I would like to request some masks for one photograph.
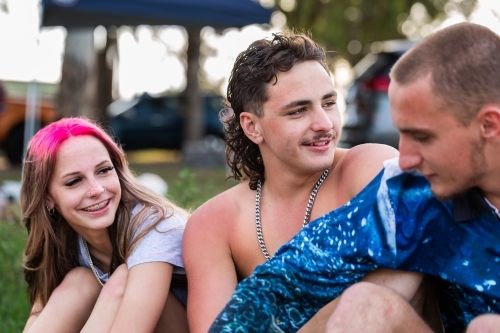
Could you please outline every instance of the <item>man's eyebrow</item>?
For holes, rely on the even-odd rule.
[[[425,129],[409,128],[402,128],[397,130],[401,133],[414,135],[417,134],[424,134],[429,135],[433,134],[429,131]]]
[[[322,99],[326,99],[334,97],[337,97],[337,93],[334,91],[331,92],[326,94],[325,94]]]
[[[311,101],[309,100],[297,100],[289,103],[282,107],[281,106],[281,110],[285,110],[296,107],[306,105],[311,103]],[[338,96],[336,95],[338,94],[334,91],[333,91],[323,95],[322,100],[330,98]]]

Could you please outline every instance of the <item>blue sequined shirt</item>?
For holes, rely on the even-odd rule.
[[[478,314],[492,312],[500,313],[500,219],[487,203],[478,189],[472,189],[463,196],[452,201],[439,201],[432,194],[430,185],[424,177],[410,173],[402,173],[397,164],[397,159],[386,161],[384,170],[364,189],[354,198],[343,206],[310,223],[288,243],[282,246],[271,260],[257,267],[253,274],[241,282],[229,302],[215,321],[210,332],[295,332],[302,326],[320,309],[369,272],[380,267],[422,272],[440,278],[445,285],[437,292],[446,332],[462,332],[465,326]]]

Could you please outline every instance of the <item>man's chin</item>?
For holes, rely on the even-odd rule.
[[[445,190],[432,186],[431,189],[433,194],[438,200],[445,201],[451,200],[462,195],[462,194],[467,191],[465,190],[445,191]]]

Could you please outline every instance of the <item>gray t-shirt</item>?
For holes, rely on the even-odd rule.
[[[182,214],[175,212],[172,216],[162,221],[153,229],[146,234],[138,243],[127,260],[127,265],[129,269],[138,264],[150,262],[164,262],[172,264],[174,267],[173,274],[185,274],[182,258],[182,238],[186,222],[186,218]],[[78,234],[79,258],[79,262],[81,266],[90,268],[90,263],[83,244],[83,238]],[[109,277],[108,273],[103,273],[98,267],[94,266],[100,278],[103,282],[107,281]],[[137,204],[132,211],[132,215],[135,215],[142,206]],[[150,223],[146,222],[143,226],[145,227]]]

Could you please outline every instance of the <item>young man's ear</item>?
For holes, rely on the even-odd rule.
[[[481,109],[478,114],[478,118],[481,126],[481,136],[486,140],[492,142],[500,142],[500,105],[496,104],[488,104]]]
[[[245,134],[250,140],[256,144],[260,144],[263,140],[260,128],[260,124],[259,119],[255,114],[248,112],[242,112],[240,115],[240,124]]]

